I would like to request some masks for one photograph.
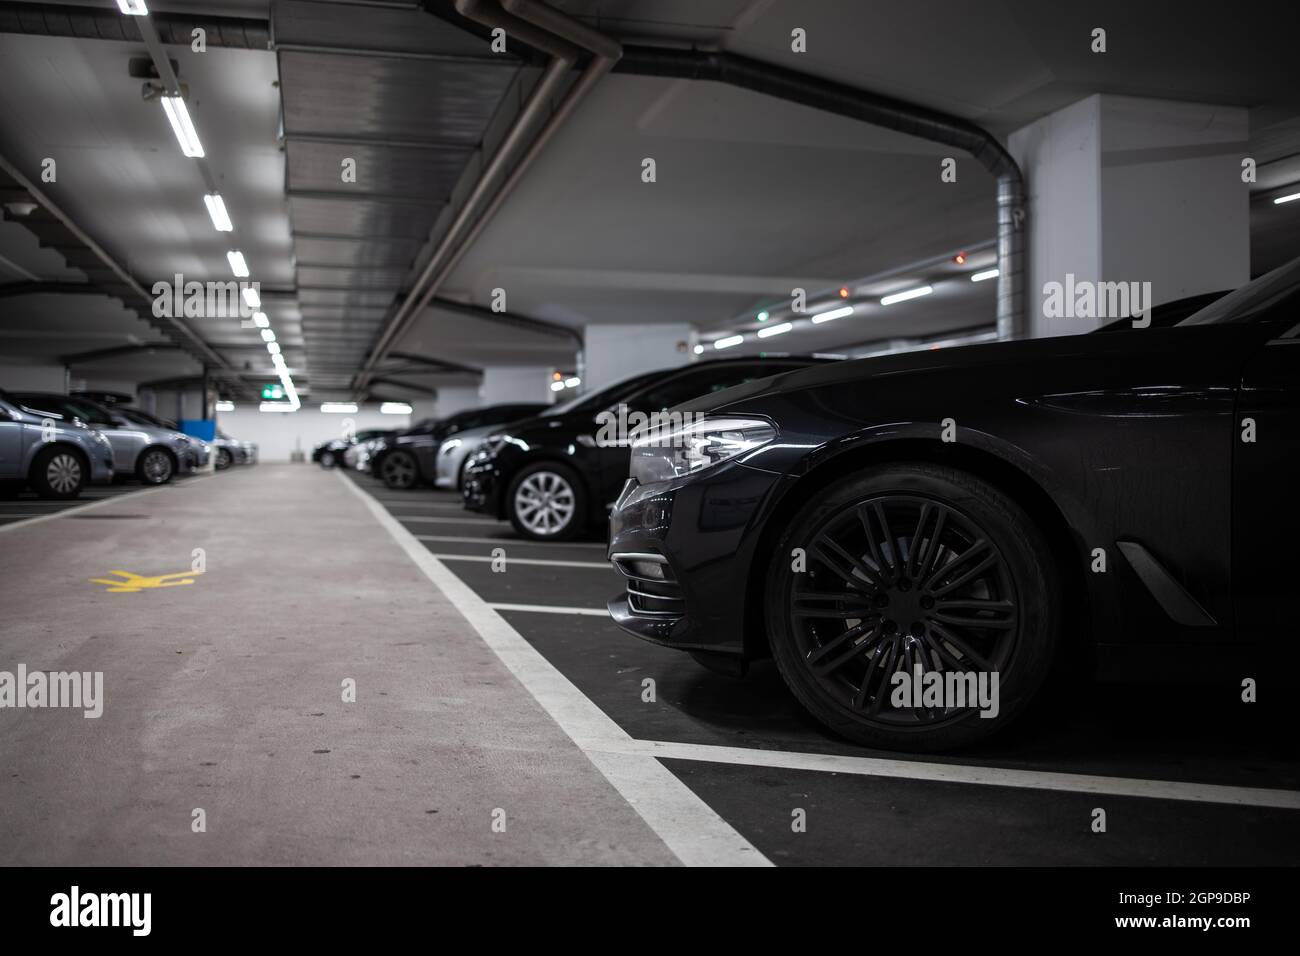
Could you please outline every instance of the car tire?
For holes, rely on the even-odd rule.
[[[454,488],[455,493],[460,497],[463,493],[466,477],[466,473],[469,460],[469,456],[466,456],[462,461],[457,471]]]
[[[793,516],[775,547],[766,576],[764,619],[775,664],[795,697],[822,724],[856,743],[885,749],[930,752],[957,749],[983,739],[1011,723],[1047,681],[1062,641],[1062,590],[1051,550],[1042,532],[1012,499],[982,478],[952,468],[919,462],[875,467],[821,490]],[[996,714],[985,718],[977,706],[955,707],[955,696],[936,707],[896,707],[894,673],[913,673],[918,662],[924,671],[984,674],[990,694],[996,685]]]
[[[570,541],[582,533],[587,522],[587,493],[583,481],[575,470],[561,463],[538,462],[521,469],[508,486],[505,502],[509,521],[520,535],[531,540],[546,541]]]
[[[232,452],[226,448],[217,448],[214,464],[215,469],[219,471],[228,469],[232,465],[234,460]]]
[[[325,469],[330,469],[336,466],[336,459],[335,454],[331,451],[326,451],[321,454],[319,461],[320,466]]]
[[[170,452],[163,448],[154,446],[144,449],[139,456],[136,465],[136,477],[142,484],[154,486],[165,484],[171,480],[176,471],[176,461]]]
[[[393,451],[385,455],[381,461],[379,476],[387,489],[394,490],[409,490],[415,487],[419,479],[418,463],[413,455],[405,451]]]
[[[55,446],[43,450],[36,455],[31,468],[29,483],[38,496],[45,499],[71,500],[79,496],[87,481],[88,467],[82,454],[65,447]]]

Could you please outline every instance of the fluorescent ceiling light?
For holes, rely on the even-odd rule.
[[[933,291],[931,286],[927,285],[916,288],[885,296],[880,299],[880,304],[884,306],[916,298],[930,294]]]
[[[1000,273],[999,269],[994,268],[974,273],[970,276],[971,282],[979,282],[998,277]]]
[[[259,406],[259,412],[295,412],[299,406],[291,402],[262,402]]]
[[[242,296],[245,302],[250,308],[259,309],[261,305],[260,295],[257,289],[252,286],[245,286],[242,291]]]
[[[1273,201],[1274,204],[1283,204],[1300,199],[1300,192],[1277,197]]]
[[[765,338],[789,332],[793,327],[792,323],[786,322],[775,326],[766,327],[759,330],[757,334],[759,338]]]
[[[285,371],[285,360],[282,353],[276,353],[272,355],[272,360],[273,364],[278,370]]]
[[[812,324],[818,324],[830,321],[853,314],[855,310],[853,306],[845,306],[816,314],[811,317]]]
[[[263,328],[261,331],[261,336],[265,342],[272,342],[276,340],[275,332],[269,328]]]
[[[382,402],[380,408],[380,412],[384,414],[411,414],[412,408],[410,404],[401,402]]]
[[[694,354],[698,355],[704,353],[704,345],[700,344],[695,345],[693,350]]]
[[[320,413],[356,414],[358,410],[357,404],[346,402],[328,402],[320,404]]]
[[[249,272],[245,258],[240,250],[232,250],[227,252],[227,260],[234,275],[239,278],[244,278],[249,276]]]
[[[563,381],[553,381],[550,387],[552,391],[558,392],[563,390],[565,386]]]
[[[165,112],[185,156],[193,158],[201,158],[205,155],[197,133],[188,113],[184,100],[179,96],[162,96],[161,101]]]
[[[218,401],[215,406],[216,411],[221,412],[226,412],[233,411],[235,407],[234,403],[229,401]]]
[[[724,349],[736,346],[742,344],[744,340],[744,335],[734,335],[716,340],[713,344],[715,349]]]
[[[233,226],[226,209],[223,199],[218,193],[204,195],[204,201],[216,231],[225,232],[233,231]]]
[[[252,317],[255,326],[258,328],[264,329],[269,327],[269,320],[265,313],[259,311],[254,313]]]
[[[121,12],[126,15],[135,16],[145,16],[149,14],[144,0],[117,0],[117,4]]]
[[[277,342],[271,341],[266,343],[266,347],[269,353],[274,354],[280,354],[281,348]]]
[[[582,380],[578,377],[571,377],[563,381],[566,388],[571,388],[579,386]]]

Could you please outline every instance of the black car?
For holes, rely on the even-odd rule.
[[[324,468],[332,468],[342,463],[344,453],[350,445],[372,439],[392,436],[397,434],[397,430],[371,429],[365,429],[345,437],[341,436],[316,445],[312,454],[312,461],[319,464]]]
[[[467,508],[509,520],[522,536],[536,540],[570,540],[593,523],[602,521],[627,476],[630,431],[658,412],[694,397],[703,396],[753,380],[803,368],[821,360],[794,357],[726,359],[700,362],[675,369],[647,372],[547,409],[539,416],[513,424],[508,430],[493,436],[466,462],[462,494]]]
[[[887,356],[800,371],[688,403],[677,434],[644,435],[634,446],[630,478],[612,513],[609,557],[627,578],[627,589],[608,603],[616,623],[641,638],[692,652],[707,664],[742,672],[746,661],[770,655],[796,697],[825,725],[862,744],[913,750],[943,750],[982,738],[1023,711],[1054,669],[1141,680],[1202,678],[1220,685],[1214,693],[1239,695],[1246,680],[1282,679],[1281,655],[1294,646],[1293,620],[1282,606],[1292,598],[1300,520],[1293,493],[1300,445],[1300,258],[1244,286],[1172,327],[1040,339]],[[983,686],[992,692],[990,706],[966,707]]]
[[[546,406],[541,403],[512,403],[465,411],[440,420],[428,419],[384,441],[373,453],[370,462],[370,471],[390,489],[399,490],[410,489],[421,483],[433,485],[436,479],[436,455],[442,441],[460,431],[492,425],[501,425],[534,415]]]

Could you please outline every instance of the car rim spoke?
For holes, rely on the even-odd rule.
[[[964,710],[913,701],[905,708],[890,704],[893,674],[993,671],[1008,661],[1018,639],[1022,616],[1007,562],[995,544],[970,516],[941,500],[899,492],[857,502],[828,517],[810,534],[807,568],[795,574],[787,612],[803,660],[811,675],[860,719],[885,724],[924,724],[957,718]]]

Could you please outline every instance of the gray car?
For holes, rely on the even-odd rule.
[[[470,454],[480,448],[487,436],[500,429],[502,425],[494,424],[464,430],[446,439],[440,444],[436,456],[435,488],[459,491],[463,480],[463,467]]]
[[[213,452],[216,456],[215,463],[216,470],[224,470],[234,464],[256,464],[258,457],[258,447],[256,443],[244,442],[232,438],[224,433],[218,432],[212,443]]]
[[[10,394],[0,391],[0,483],[10,487],[29,486],[42,498],[68,499],[77,498],[87,483],[104,484],[112,480],[114,469],[113,449],[107,438],[78,417],[30,409]]]
[[[182,473],[190,473],[206,466],[211,458],[212,449],[208,443],[198,438],[182,433],[176,423],[153,415],[136,408],[115,406],[111,410],[115,419],[124,419],[126,423],[141,427],[158,429],[178,439],[178,470]]]
[[[146,485],[160,485],[168,482],[182,469],[182,464],[191,454],[188,438],[177,431],[149,423],[141,424],[116,411],[88,399],[51,393],[14,392],[14,398],[29,409],[78,418],[102,432],[112,446],[114,454],[114,469],[117,477],[134,477]]]

